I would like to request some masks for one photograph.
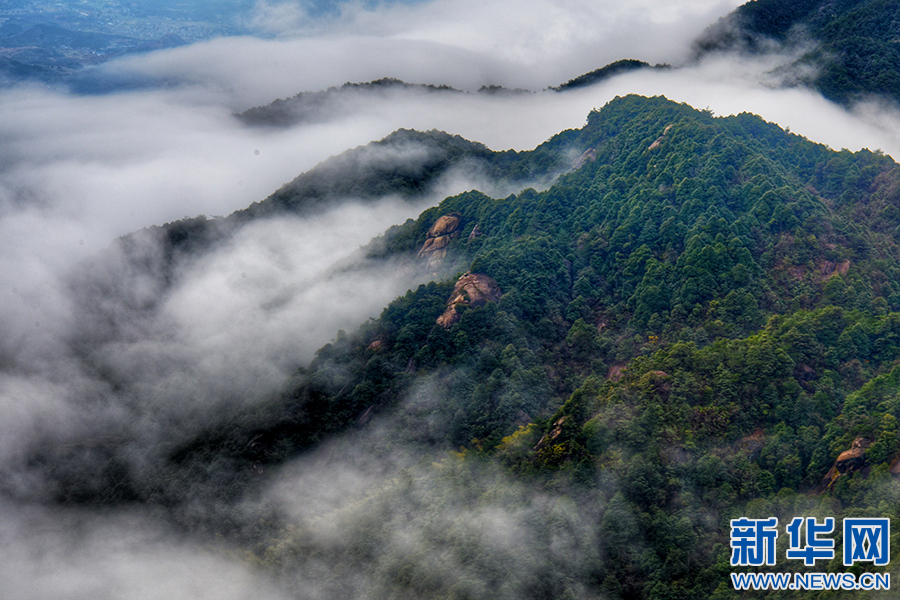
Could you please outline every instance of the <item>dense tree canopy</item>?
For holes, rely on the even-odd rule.
[[[808,81],[828,98],[844,104],[874,96],[900,101],[900,52],[896,44],[896,35],[900,21],[900,6],[890,0],[753,0],[741,6],[724,21],[710,28],[696,44],[699,51],[727,48],[763,50],[772,39],[782,43],[797,43],[807,46],[813,41],[814,49],[805,53],[798,64],[814,66],[814,74]]]

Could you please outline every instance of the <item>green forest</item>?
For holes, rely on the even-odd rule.
[[[371,256],[400,258],[411,267],[434,269],[434,281],[411,290],[354,332],[340,332],[276,397],[253,411],[224,419],[171,455],[178,482],[159,485],[223,485],[211,465],[228,465],[228,487],[238,490],[252,483],[257,465],[277,465],[341,432],[364,432],[372,415],[411,423],[381,439],[382,450],[402,447],[410,438],[446,454],[445,460],[411,469],[348,510],[346,545],[322,547],[301,524],[272,526],[250,544],[254,562],[282,573],[302,572],[320,563],[368,563],[379,584],[372,597],[480,598],[484,582],[496,581],[499,598],[671,599],[757,597],[730,586],[729,520],[738,518],[799,517],[894,517],[900,508],[900,387],[900,226],[900,166],[879,151],[836,152],[746,113],[724,118],[658,97],[619,97],[589,115],[585,126],[548,142],[581,152],[581,159],[549,189],[493,198],[474,190],[445,200],[367,246]],[[529,520],[532,545],[501,556],[466,516],[441,526],[449,488],[470,511],[485,501],[520,507]],[[391,534],[372,516],[413,501],[411,525],[424,539],[412,554],[382,555]],[[870,565],[843,567],[839,554],[825,565],[779,561],[780,571],[882,572]],[[557,567],[528,571],[556,537],[569,544]],[[877,592],[782,592],[767,597],[873,597]],[[433,565],[435,555],[450,554],[475,580]],[[470,273],[500,290],[495,298],[461,282]],[[570,504],[536,507],[535,493],[552,494]],[[523,568],[523,575],[505,579],[497,561]],[[440,237],[441,256],[422,250]],[[837,460],[854,447],[853,460]],[[410,408],[409,398],[428,398]]]
[[[722,22],[710,28],[695,46],[701,53],[719,49],[749,49],[763,52],[770,40],[804,49],[802,56],[794,65],[801,72],[812,67],[811,73],[799,77],[830,100],[846,105],[876,97],[896,102],[900,101],[900,50],[897,46],[897,33],[900,28],[900,5],[891,0],[802,0],[790,2],[779,0],[753,0],[739,7]]]

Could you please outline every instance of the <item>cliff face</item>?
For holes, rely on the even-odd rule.
[[[435,222],[429,230],[425,241],[418,253],[419,257],[427,260],[426,269],[434,271],[446,255],[451,241],[460,235],[461,221],[459,216],[451,214],[442,216]]]
[[[448,328],[458,321],[460,317],[456,307],[464,306],[482,306],[490,302],[496,302],[502,294],[497,282],[488,276],[480,274],[466,274],[458,280],[448,301],[446,310],[436,321],[441,327]]]

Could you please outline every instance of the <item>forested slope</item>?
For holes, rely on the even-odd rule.
[[[244,226],[258,219],[320,215],[349,204],[374,204],[387,200],[406,202],[413,206],[451,186],[482,184],[502,193],[521,190],[525,186],[547,187],[560,174],[572,169],[581,151],[572,139],[572,132],[562,132],[531,151],[494,151],[479,143],[440,131],[398,130],[385,138],[331,157],[287,183],[266,198],[224,217],[188,217],[162,225],[155,225],[117,239],[106,253],[104,260],[122,262],[125,275],[131,279],[150,278],[159,289],[169,288],[180,269],[233,239]],[[93,279],[97,274],[90,261],[79,274],[80,279]]]
[[[410,485],[426,497],[486,463],[504,465],[510,496],[563,492],[581,523],[576,532],[535,507],[542,537],[557,535],[594,554],[518,581],[510,597],[561,597],[565,594],[629,598],[733,597],[729,579],[729,518],[807,516],[897,516],[899,497],[895,472],[900,447],[897,379],[900,354],[900,169],[889,157],[868,151],[836,152],[746,114],[723,118],[660,98],[619,97],[589,116],[586,127],[569,135],[574,144],[587,148],[582,165],[544,192],[529,190],[499,200],[474,191],[447,199],[415,221],[391,229],[372,250],[438,266],[435,272],[455,274],[407,293],[387,307],[381,316],[324,347],[277,399],[238,419],[225,420],[171,456],[177,468],[200,474],[208,464],[226,459],[236,468],[230,485],[253,480],[253,465],[274,465],[346,428],[363,428],[374,417],[398,414],[412,426],[391,431],[387,446],[409,440],[438,449],[461,448],[460,462],[423,470],[404,483],[395,482],[360,505],[361,512],[405,497]],[[360,516],[349,525],[350,546],[321,547],[296,531],[262,547],[259,560],[292,571],[317,560],[346,560],[345,552],[369,552],[352,545],[389,543]],[[379,596],[454,597],[458,579],[435,577],[424,549],[377,573]],[[495,559],[490,546],[465,547],[472,537],[445,538],[421,524],[451,554],[469,556],[467,577],[489,578]],[[839,556],[825,565],[780,564],[779,570],[843,570]],[[436,506],[418,495],[412,523],[429,520]],[[477,477],[467,489],[477,499],[499,492]],[[421,249],[446,236],[439,261]],[[853,460],[835,461],[855,446]]]
[[[897,46],[897,33],[900,26],[900,4],[890,0],[812,0],[796,1],[774,0],[754,0],[743,5],[721,22],[711,27],[696,44],[701,53],[717,49],[730,49],[763,51],[771,41],[808,48],[795,66],[813,67],[812,75],[803,77],[829,99],[845,104],[874,96],[900,101],[900,50]]]

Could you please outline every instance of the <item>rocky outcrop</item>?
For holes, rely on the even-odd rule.
[[[561,435],[563,430],[563,426],[566,422],[568,418],[567,416],[563,416],[555,422],[552,430],[544,435],[540,439],[535,447],[535,450],[539,449],[546,445],[549,442],[553,441]]]
[[[482,306],[490,302],[496,302],[501,297],[501,291],[496,281],[485,275],[467,273],[458,280],[448,301],[446,310],[437,320],[437,324],[447,329],[459,320],[458,307],[469,306]]]
[[[841,475],[848,474],[863,469],[866,465],[865,452],[871,444],[871,440],[861,437],[857,437],[852,443],[850,449],[843,452],[838,456],[834,464],[823,479],[819,487],[820,492],[829,489]]]
[[[610,366],[607,378],[613,381],[619,381],[622,377],[624,373],[626,366],[624,363],[615,363]]]
[[[426,268],[434,271],[447,253],[450,242],[460,235],[461,225],[461,218],[457,215],[451,214],[442,216],[435,222],[429,230],[425,241],[417,256],[427,260]]]
[[[820,257],[815,262],[815,270],[803,265],[794,265],[786,267],[786,272],[793,278],[802,280],[809,276],[814,277],[816,281],[822,283],[838,275],[846,275],[850,268],[851,264],[851,260],[845,260],[837,262],[829,261]]]
[[[834,467],[841,473],[845,473],[856,470],[864,466],[865,462],[865,451],[871,443],[867,438],[856,438],[853,442],[850,449],[840,454],[835,462]]]
[[[754,459],[758,457],[765,443],[765,436],[762,429],[756,429],[751,435],[741,438],[736,444],[736,450],[745,453],[749,458]]]
[[[664,130],[661,136],[654,141],[648,148],[648,150],[653,150],[659,147],[662,141],[664,136],[668,133],[672,126],[670,123]]]
[[[841,261],[836,263],[828,260],[821,259],[816,263],[819,270],[819,281],[825,281],[837,275],[845,275],[848,271],[851,264],[850,260]]]
[[[572,166],[572,170],[578,170],[586,164],[590,162],[594,162],[596,159],[596,150],[593,148],[589,148],[574,162]]]

